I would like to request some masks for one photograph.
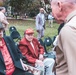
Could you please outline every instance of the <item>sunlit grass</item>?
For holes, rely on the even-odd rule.
[[[8,20],[10,24],[9,24],[8,28],[11,26],[15,26],[19,33],[20,33],[21,37],[25,36],[24,35],[24,31],[28,28],[33,28],[35,32],[34,35],[36,38],[37,36],[37,34],[35,24],[35,20]],[[57,30],[59,25],[56,23],[54,23],[52,28],[51,29],[48,23],[48,21],[46,21],[46,25],[45,34],[43,38],[42,37],[43,41],[46,37],[51,37],[53,39],[54,36],[57,35],[58,31]],[[7,35],[11,35],[9,33],[9,29],[6,31]],[[50,46],[45,48],[47,48],[48,51],[50,48],[50,51],[52,47]]]
[[[19,32],[22,37],[23,37],[24,31],[28,28],[33,28],[35,32],[34,36],[35,35],[36,38],[37,36],[37,34],[35,26],[35,20],[8,20],[10,24],[9,25],[8,27],[13,26],[15,26]],[[48,37],[48,36],[52,38],[53,36],[57,35],[57,30],[59,25],[56,23],[54,23],[52,28],[50,28],[49,24],[48,26],[48,21],[46,21],[46,23],[45,36],[42,38]],[[9,35],[9,30],[5,31],[7,32],[7,35]]]

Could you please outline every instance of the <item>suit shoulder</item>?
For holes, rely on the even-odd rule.
[[[68,41],[68,38],[72,36],[74,33],[71,27],[69,26],[64,26],[61,30],[59,34],[60,34],[60,35],[63,39],[67,39]]]
[[[24,38],[23,37],[19,43],[19,45],[23,44],[21,45],[27,45],[28,41]]]
[[[65,35],[71,32],[71,27],[67,25],[62,28],[60,33],[63,33]]]
[[[38,39],[37,38],[33,38],[34,41],[38,42]]]

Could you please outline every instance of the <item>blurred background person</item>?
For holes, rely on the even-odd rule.
[[[2,24],[4,28],[4,36],[5,34],[5,29],[7,29],[9,22],[8,22],[6,17],[5,14],[6,10],[5,7],[0,7],[0,21]]]
[[[48,15],[48,22],[50,27],[53,27],[53,20],[54,18],[50,12]]]
[[[36,29],[38,33],[37,39],[38,38],[39,39],[43,37],[44,35],[45,23],[45,12],[44,14],[45,10],[42,8],[40,8],[40,12],[39,13],[36,17]]]

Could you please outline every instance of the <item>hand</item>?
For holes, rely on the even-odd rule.
[[[39,60],[43,61],[44,59],[43,55],[41,53],[39,56]]]
[[[22,59],[20,59],[20,63],[21,61],[22,66],[25,71],[28,70],[28,69],[27,65],[23,63]]]
[[[27,72],[28,69],[28,66],[27,65],[23,63],[23,66]]]
[[[37,65],[44,66],[43,62],[42,61],[37,59],[36,62]]]

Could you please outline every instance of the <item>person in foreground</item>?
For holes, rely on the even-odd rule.
[[[43,45],[42,47],[38,40],[34,37],[34,33],[33,29],[29,28],[27,29],[26,29],[24,33],[24,37],[22,39],[19,43],[19,47],[23,55],[26,56],[27,61],[28,59],[28,63],[29,63],[36,68],[43,71],[44,73],[43,74],[44,75],[44,74],[45,73],[45,75],[54,75],[54,71],[53,73],[52,70],[55,60],[54,62],[54,59],[50,58],[45,58],[43,57],[44,53],[44,50]],[[46,73],[44,70],[44,68],[46,68]]]
[[[3,38],[3,34],[4,28],[2,24],[1,22],[0,25],[0,75],[34,75],[25,71],[26,66],[23,64],[21,58],[22,58],[21,54],[20,54],[18,49],[15,45],[15,44],[11,39],[9,36],[4,36]]]
[[[64,22],[64,25],[59,34],[58,41],[56,48],[56,75],[76,75],[76,0],[51,0],[50,4],[51,2],[52,13],[57,22],[61,24],[62,23]]]

